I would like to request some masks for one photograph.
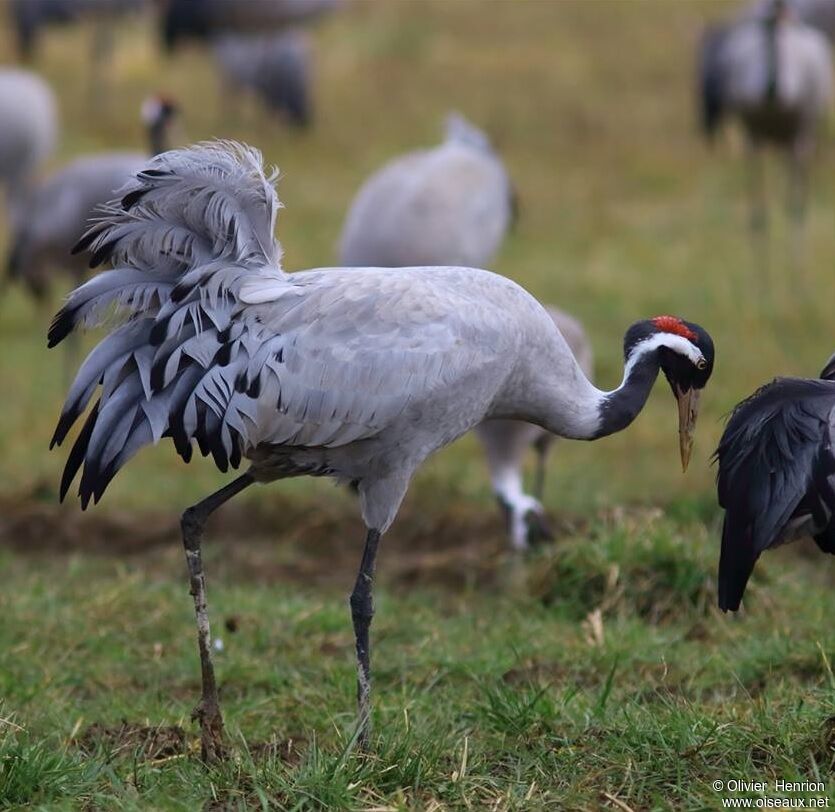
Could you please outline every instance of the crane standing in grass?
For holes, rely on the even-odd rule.
[[[832,97],[832,63],[829,43],[819,31],[794,19],[784,0],[770,0],[764,13],[751,19],[744,19],[710,29],[703,38],[700,56],[701,101],[704,130],[710,138],[714,135],[724,115],[733,115],[741,121],[747,134],[751,180],[751,224],[754,235],[764,231],[767,223],[761,147],[771,144],[785,153],[789,168],[789,191],[787,209],[793,221],[795,234],[795,255],[799,257],[802,246],[801,237],[807,203],[809,166],[814,154],[818,125],[830,106]]]
[[[89,21],[93,29],[90,47],[90,77],[89,86],[91,102],[98,107],[102,105],[107,88],[108,67],[111,63],[114,51],[114,30],[117,19],[142,9],[146,0],[7,0],[6,5],[16,37],[19,56],[29,62],[35,57],[44,31],[54,27]]]
[[[51,278],[58,272],[69,272],[78,285],[88,264],[82,258],[71,256],[71,249],[87,229],[99,206],[108,202],[117,190],[147,163],[148,153],[124,151],[109,151],[78,158],[41,180],[28,194],[21,196],[16,207],[15,223],[6,264],[8,277],[21,281],[36,299],[44,299]],[[151,97],[142,104],[142,117],[148,131],[150,155],[167,150],[170,127],[177,114],[176,104],[162,97]]]
[[[369,178],[357,194],[348,213],[340,240],[339,259],[341,265],[392,267],[430,265],[457,265],[482,268],[490,266],[515,216],[515,195],[505,167],[486,135],[457,113],[448,116],[446,139],[435,148],[414,152],[393,160]],[[542,503],[546,459],[552,437],[536,426],[513,420],[487,421],[475,430],[484,449],[496,498],[506,516],[510,544],[517,550],[550,536]],[[558,309],[548,307],[548,311],[587,376],[591,376],[592,360],[591,346],[580,323]],[[533,446],[537,455],[537,472],[533,497],[524,491],[522,474],[525,454]]]
[[[274,34],[260,35],[229,34],[217,37],[212,44],[215,61],[229,91],[226,95],[229,100],[241,90],[251,90],[271,112],[282,114],[292,125],[302,128],[310,124],[312,113],[310,85],[311,71],[311,54],[310,43],[305,33],[295,28]]]
[[[79,471],[82,507],[99,500],[113,477],[138,450],[167,436],[185,461],[191,458],[193,441],[223,472],[248,459],[249,470],[184,513],[181,526],[197,620],[203,691],[196,713],[201,723],[203,756],[210,760],[222,754],[222,722],[212,661],[201,546],[204,523],[213,511],[252,484],[299,476],[326,476],[355,485],[368,535],[351,600],[358,668],[359,742],[367,744],[370,709],[370,625],[373,614],[372,585],[379,540],[394,520],[414,472],[429,455],[491,417],[530,421],[557,435],[592,440],[626,428],[641,410],[661,370],[678,400],[681,462],[689,461],[700,393],[712,373],[713,341],[701,327],[668,315],[637,323],[626,332],[624,382],[613,392],[598,391],[586,378],[550,317],[536,300],[512,281],[486,271],[460,267],[320,269],[288,274],[281,269],[281,250],[273,235],[279,203],[258,151],[235,143],[216,142],[158,155],[133,179],[76,248],[114,265],[73,292],[49,328],[50,347],[78,328],[113,319],[114,304],[126,318],[86,357],[69,392],[51,444],[60,444],[98,392],[68,457],[60,488],[63,499]]]

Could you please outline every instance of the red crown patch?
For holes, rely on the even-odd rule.
[[[679,318],[668,315],[664,315],[653,318],[652,322],[660,331],[675,334],[683,337],[695,343],[698,338],[697,334],[692,330]]]

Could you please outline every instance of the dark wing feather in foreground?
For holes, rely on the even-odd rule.
[[[835,383],[828,380],[775,379],[738,405],[730,418],[715,455],[719,463],[718,480],[719,503],[725,510],[719,570],[719,606],[724,611],[738,609],[755,563],[763,551],[805,533],[811,534],[824,552],[835,552],[835,528],[830,524],[835,506],[835,463],[830,415],[835,407]]]

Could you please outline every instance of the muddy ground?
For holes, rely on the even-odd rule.
[[[211,517],[206,528],[205,545],[222,547],[221,559],[225,577],[245,579],[254,583],[293,582],[314,586],[345,583],[345,575],[357,566],[365,531],[358,512],[337,504],[312,511],[275,491],[268,500],[252,500],[228,504]],[[51,492],[38,488],[23,494],[0,496],[0,546],[35,556],[61,556],[80,552],[99,556],[141,559],[151,567],[161,551],[180,550],[179,516],[171,511],[135,513],[110,507],[81,512],[75,504],[59,505]],[[381,575],[389,583],[435,585],[444,587],[489,586],[509,553],[501,513],[497,510],[480,510],[478,505],[462,505],[453,512],[427,514],[407,505],[386,537]],[[569,516],[551,518],[552,529],[558,539],[579,533],[586,523]]]

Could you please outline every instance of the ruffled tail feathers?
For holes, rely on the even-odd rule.
[[[99,390],[101,396],[92,407],[68,457],[61,485],[62,500],[79,472],[81,507],[97,502],[116,473],[141,447],[171,436],[179,454],[188,462],[194,439],[204,455],[211,454],[220,470],[239,466],[259,394],[260,370],[272,345],[248,336],[240,291],[254,281],[271,289],[291,288],[280,266],[281,249],[272,233],[279,204],[273,185],[278,173],[265,175],[259,151],[233,142],[212,142],[157,155],[121,192],[121,198],[107,205],[76,248],[91,251],[94,264],[108,262],[116,267],[99,274],[72,293],[49,327],[49,346],[55,346],[79,326],[89,326],[113,319],[124,323],[105,337],[82,364],[68,395],[51,444],[60,446]]]

